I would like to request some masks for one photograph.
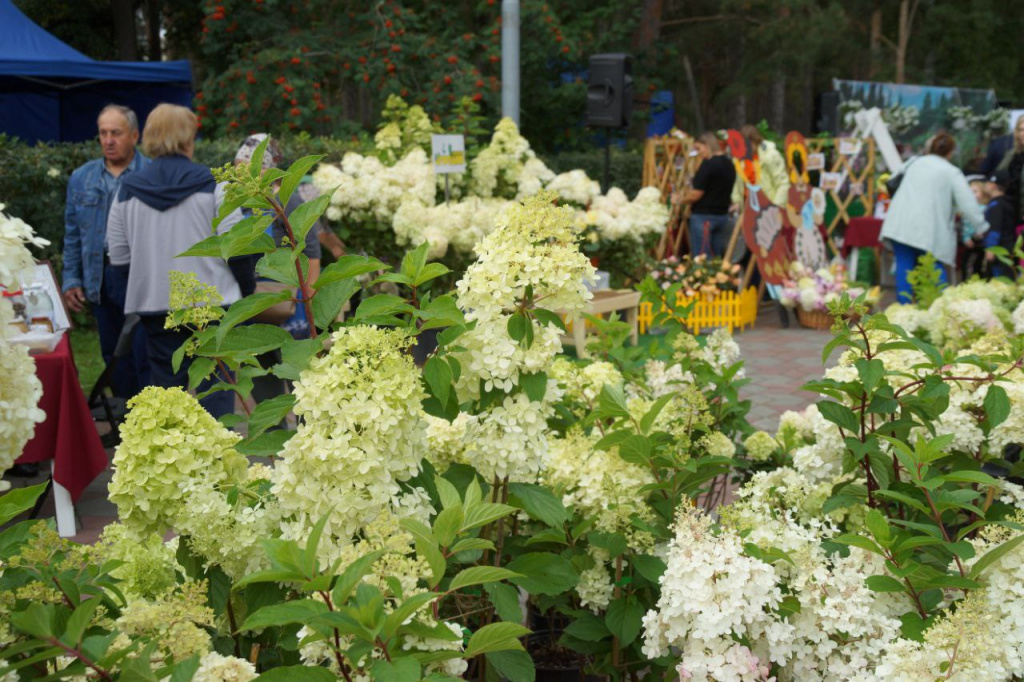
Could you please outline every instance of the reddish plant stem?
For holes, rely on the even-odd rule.
[[[304,307],[307,319],[309,321],[310,337],[315,340],[318,335],[312,307],[312,297],[316,294],[309,285],[306,277],[303,273],[300,260],[296,258],[295,267],[300,289],[302,293]],[[270,203],[282,224],[288,236],[293,250],[297,250],[300,248],[295,238],[294,232],[284,209],[276,199],[271,198]]]
[[[78,659],[87,667],[95,671],[100,678],[104,680],[112,680],[114,679],[110,672],[100,667],[79,650],[73,647],[66,645],[58,639],[50,637],[46,640],[52,645],[60,648],[70,655]]]
[[[220,369],[224,376],[225,381],[233,386],[233,390],[240,399],[244,410],[247,416],[251,416],[251,410],[244,396],[243,396],[238,388],[237,382],[224,362],[219,358],[215,360],[219,369]]]

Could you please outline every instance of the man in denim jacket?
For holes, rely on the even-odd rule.
[[[124,321],[124,306],[127,281],[127,267],[117,268],[110,265],[105,244],[107,221],[109,210],[123,177],[140,169],[149,161],[134,148],[139,139],[138,119],[130,108],[111,104],[102,110],[98,118],[99,136],[103,157],[86,163],[74,171],[68,184],[65,217],[63,289],[68,307],[74,312],[84,311],[87,301],[97,322],[102,355],[107,364],[111,361]],[[131,357],[125,359],[113,374],[114,393],[126,398],[131,397],[147,384],[148,372],[143,332],[140,325],[136,328]]]

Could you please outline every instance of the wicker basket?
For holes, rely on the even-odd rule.
[[[798,322],[804,327],[819,330],[827,330],[831,328],[833,322],[833,318],[829,313],[822,311],[807,311],[800,307],[796,308]]]

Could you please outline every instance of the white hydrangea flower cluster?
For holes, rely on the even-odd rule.
[[[430,455],[429,459],[436,469],[443,473],[452,463],[463,463],[470,460],[466,452],[474,447],[473,443],[467,439],[467,429],[476,425],[478,417],[465,412],[461,412],[451,423],[446,419],[430,415],[426,416],[427,423],[426,434]]]
[[[258,676],[255,666],[249,661],[232,656],[224,656],[212,650],[202,658],[199,666],[193,678],[193,682],[248,682]]]
[[[747,456],[751,461],[758,462],[767,462],[771,460],[774,454],[779,447],[779,443],[769,433],[762,431],[757,431],[744,439],[743,444]]]
[[[1020,304],[1014,309],[1011,315],[1011,319],[1013,326],[1013,333],[1019,335],[1024,334],[1024,300],[1022,300]]]
[[[403,201],[395,213],[392,224],[398,244],[414,246],[427,242],[432,245],[427,258],[434,259],[444,257],[450,245],[459,254],[471,254],[473,247],[493,230],[498,215],[509,206],[509,202],[501,199],[470,197],[458,201],[438,204],[434,206],[411,200]]]
[[[582,366],[564,357],[559,357],[552,364],[548,374],[557,381],[563,387],[568,398],[584,405],[593,405],[606,385],[619,387],[623,386],[624,378],[614,365],[605,361],[596,361]]]
[[[443,623],[457,639],[452,640],[437,638],[424,638],[407,635],[403,641],[403,650],[410,651],[430,652],[437,651],[462,651],[464,634],[461,626],[455,623],[444,621]],[[457,678],[462,677],[468,668],[468,660],[457,658],[429,664],[425,667],[424,674],[437,672]],[[429,628],[438,624],[428,619],[424,622]]]
[[[781,604],[782,596],[771,566],[744,554],[742,541],[738,534],[725,530],[715,535],[710,518],[695,509],[684,506],[679,511],[667,554],[667,569],[661,580],[661,593],[656,608],[644,616],[644,654],[652,658],[669,655],[673,648],[683,652],[681,676],[722,680],[757,679],[750,676],[749,658],[744,655],[738,668],[729,662],[739,644],[732,641],[733,635],[757,640],[773,621],[769,611]]]
[[[470,190],[479,197],[493,197],[508,194],[518,199],[523,199],[540,191],[544,185],[556,176],[536,156],[528,142],[520,133],[518,127],[511,118],[502,118],[497,125],[489,145],[478,153],[468,166],[471,173]]]
[[[556,175],[548,184],[546,188],[557,193],[561,199],[582,208],[588,207],[595,198],[601,195],[600,185],[597,181],[591,179],[582,169],[576,169]]]
[[[693,384],[694,380],[692,373],[683,370],[681,365],[677,363],[669,364],[661,360],[651,359],[644,364],[644,381],[647,391],[651,397],[658,398],[681,389],[685,385]]]
[[[0,337],[0,474],[11,467],[35,432],[35,425],[46,420],[46,414],[37,406],[42,394],[42,385],[35,373],[35,362],[24,346],[9,344]],[[0,480],[0,492],[11,485]]]
[[[112,571],[111,575],[120,581],[118,587],[130,599],[137,598],[154,599],[176,585],[175,572],[179,570],[174,548],[163,542],[161,537],[155,534],[140,539],[129,533],[123,524],[116,522],[105,527],[97,543],[91,547],[83,546],[84,555],[100,562],[112,560],[123,562],[120,566]]]
[[[741,349],[729,330],[724,328],[719,328],[707,337],[706,343],[703,349],[703,355],[705,360],[716,372],[720,373],[739,361],[741,356]],[[743,378],[745,371],[741,369],[736,375],[736,379]]]
[[[35,261],[27,246],[43,247],[49,244],[48,240],[36,236],[32,228],[21,219],[4,213],[5,205],[0,202],[0,286],[19,288],[18,273],[23,270],[34,267]]]
[[[591,554],[594,561],[594,565],[580,572],[579,581],[575,589],[581,606],[596,614],[602,613],[611,602],[614,596],[614,588],[613,576],[607,565],[608,556],[599,556],[600,550],[592,550]]]
[[[512,481],[533,482],[547,466],[549,451],[547,419],[554,415],[554,405],[560,394],[555,381],[549,381],[545,398],[542,402],[532,401],[524,392],[506,396],[500,403],[488,409],[467,425],[465,439],[474,445],[463,450],[464,462],[471,465],[487,480],[508,478]]]
[[[924,310],[913,304],[908,304],[894,303],[884,310],[884,314],[890,322],[901,327],[908,333],[914,335],[926,330],[930,320],[930,315],[928,310]]]
[[[667,225],[670,213],[668,205],[663,201],[659,190],[655,187],[646,187],[640,190],[632,203],[621,189],[614,187],[605,195],[595,197],[590,205],[590,209],[585,215],[585,222],[596,227],[601,239],[610,241],[627,240],[642,242],[646,237],[663,233]]]
[[[269,567],[265,552],[261,549],[260,540],[277,536],[281,521],[280,510],[272,498],[261,497],[254,503],[251,498],[259,495],[248,487],[233,504],[229,502],[224,490],[202,479],[187,482],[182,489],[183,505],[173,524],[177,532],[183,536],[194,553],[203,558],[205,567],[220,566],[229,577],[236,580],[246,575]]]
[[[309,529],[327,514],[328,518],[320,548],[322,561],[333,562],[360,528],[374,519],[399,491],[399,483],[417,474],[426,444],[426,424],[420,404],[424,394],[417,368],[406,351],[412,341],[407,332],[364,326],[339,329],[332,337],[333,346],[327,355],[313,359],[295,386],[295,414],[302,419],[296,434],[287,442],[274,469],[272,491],[279,501],[283,518],[282,535],[287,539],[304,540]]]
[[[376,221],[390,225],[397,210],[403,202],[413,200],[425,205],[434,205],[435,183],[433,171],[426,153],[423,149],[415,148],[393,165],[385,165],[376,157],[350,152],[344,155],[340,168],[330,164],[321,164],[313,174],[313,183],[324,193],[333,192],[326,214],[329,220],[336,221],[348,219]]]

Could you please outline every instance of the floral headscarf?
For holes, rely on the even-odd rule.
[[[236,154],[234,161],[236,163],[249,163],[256,149],[268,136],[264,133],[258,133],[248,136],[244,141]],[[275,140],[271,139],[266,148],[262,161],[262,169],[265,170],[279,166],[282,160],[283,156],[279,147]]]

